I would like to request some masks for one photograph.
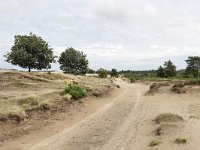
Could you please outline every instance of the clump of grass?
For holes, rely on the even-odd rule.
[[[159,136],[163,134],[162,130],[163,132],[163,127],[161,126],[157,128],[156,131],[156,135]]]
[[[184,87],[186,86],[182,83],[176,83],[176,85],[175,83],[171,89],[171,91],[179,94],[184,93],[186,93],[186,91]]]
[[[35,97],[27,97],[29,98],[19,100],[19,104],[22,105],[26,104],[32,106],[37,106],[39,103],[36,99]]]
[[[149,94],[156,92],[160,87],[161,86],[157,83],[152,83],[149,87],[149,91],[146,93]]]
[[[72,96],[68,94],[64,94],[62,97],[62,100],[65,101],[70,101],[72,97]]]
[[[86,96],[86,91],[84,87],[80,85],[76,84],[69,84],[65,89],[64,91],[72,96],[72,98],[76,100],[81,98],[85,96]]]
[[[14,120],[19,123],[22,121],[24,121],[25,117],[26,117],[26,113],[24,112],[11,112],[8,114],[8,118],[11,120]]]
[[[157,140],[152,140],[149,145],[149,146],[153,147],[159,145],[161,142]]]
[[[195,79],[187,81],[183,84],[188,85],[200,85],[200,79]]]
[[[183,144],[187,143],[187,139],[183,138],[179,138],[181,137],[177,138],[176,138],[174,142],[178,144]]]
[[[50,110],[53,105],[48,99],[43,101],[42,101],[39,106],[40,109],[43,110]]]
[[[186,86],[182,83],[181,82],[174,84],[173,87],[175,87],[182,88]]]
[[[160,87],[160,85],[156,83],[153,83],[149,86],[150,90],[161,88]]]
[[[9,119],[8,118],[6,115],[2,114],[0,114],[0,120],[1,122],[5,122]]]
[[[135,83],[136,81],[137,80],[133,77],[130,77],[130,83]]]
[[[170,83],[168,82],[162,82],[157,84],[160,86],[170,86]]]
[[[97,92],[93,92],[92,95],[96,97],[101,97],[103,95],[101,93]]]
[[[176,114],[166,113],[158,115],[155,119],[155,122],[159,124],[163,122],[168,123],[174,122],[183,121],[183,118],[180,116]]]

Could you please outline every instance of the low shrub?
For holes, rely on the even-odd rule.
[[[161,86],[170,86],[170,83],[168,82],[162,82],[157,85]]]
[[[19,113],[14,112],[10,112],[8,115],[8,118],[12,120],[14,120],[19,123],[22,121],[24,121],[24,120],[26,116],[25,112],[17,112]]]
[[[178,144],[183,144],[187,143],[187,139],[183,138],[176,138],[174,142]]]
[[[149,146],[151,146],[151,147],[159,145],[161,142],[157,140],[154,140],[150,142]]]
[[[152,83],[149,87],[149,92],[148,90],[147,94],[152,94],[157,91],[160,87],[160,85],[156,83]]]
[[[19,100],[19,104],[22,105],[26,105],[24,104],[32,106],[36,106],[40,103],[35,99],[37,98],[31,97],[28,98]]]
[[[130,83],[135,83],[136,81],[137,80],[133,77],[130,77]]]
[[[183,88],[173,87],[171,89],[172,92],[180,94],[182,93],[186,93],[186,89]]]
[[[9,119],[8,118],[6,115],[0,114],[0,120],[1,122],[5,122]]]
[[[86,91],[84,87],[77,84],[70,84],[65,88],[64,92],[65,90],[65,93],[67,93],[71,95],[73,99],[79,99],[85,96],[86,96]]]
[[[118,85],[115,86],[118,88],[120,88],[120,86]]]
[[[159,115],[155,118],[155,122],[159,124],[163,122],[168,123],[174,122],[183,121],[183,118],[180,116],[176,114],[166,113],[164,113]]]
[[[181,88],[185,87],[184,83],[180,83],[182,82],[178,83],[177,83],[173,85],[173,88]]]
[[[52,102],[51,104],[48,100],[45,100],[41,102],[39,106],[40,109],[43,110],[50,110],[52,106]]]
[[[176,83],[176,85],[175,83],[171,89],[171,91],[179,94],[184,93],[186,93],[186,89],[184,87],[186,86],[182,83]]]
[[[107,74],[108,74],[107,70],[100,68],[102,69],[97,70],[97,71],[99,78],[107,78]]]
[[[193,79],[195,80],[190,80],[185,82],[184,84],[187,85],[200,85],[200,79]]]
[[[70,101],[72,97],[72,96],[68,94],[64,94],[62,97],[62,100],[65,101]]]
[[[160,87],[159,84],[155,83],[153,83],[149,86],[150,90],[154,89],[158,89]]]

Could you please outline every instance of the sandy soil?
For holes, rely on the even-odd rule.
[[[61,120],[56,120],[48,126],[41,128],[41,130],[35,130],[26,135],[9,142],[5,142],[0,149],[21,150],[27,149],[32,150],[81,150],[149,150],[157,149],[162,150],[196,150],[200,149],[200,119],[199,121],[200,113],[200,97],[198,87],[195,93],[192,88],[185,94],[174,94],[169,92],[168,88],[165,87],[153,95],[144,95],[148,89],[148,85],[136,84],[130,84],[120,80],[114,81],[116,82],[121,88],[112,93],[109,97],[96,99],[87,100],[75,110],[72,108],[65,117]],[[180,123],[176,123],[172,125],[166,125],[165,134],[158,136],[155,135],[155,130],[160,126],[153,121],[155,117],[162,113],[171,113],[178,114],[183,117],[184,121]],[[187,139],[187,144],[177,144],[173,141],[179,137]],[[154,147],[150,147],[149,144],[154,139],[158,140],[162,143]],[[65,113],[61,115],[66,115]]]

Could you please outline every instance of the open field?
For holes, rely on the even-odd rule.
[[[35,73],[30,74],[24,73],[19,73],[23,75],[23,80],[19,77],[11,81],[10,79],[0,83],[7,84],[2,90],[1,88],[0,93],[3,98],[1,103],[6,105],[3,108],[1,105],[1,112],[8,112],[19,110],[27,115],[23,121],[19,122],[8,120],[5,122],[0,122],[1,130],[1,138],[2,140],[0,149],[27,149],[38,150],[49,149],[70,150],[79,149],[86,150],[90,149],[105,150],[116,150],[120,149],[129,150],[146,150],[151,149],[167,150],[171,149],[176,150],[198,150],[200,146],[200,86],[194,85],[183,85],[180,83],[156,82],[155,84],[151,82],[144,82],[130,83],[119,79],[101,79],[94,77],[85,77],[59,74],[53,75],[46,74],[39,75]],[[76,82],[83,85],[87,89],[88,95],[81,100],[67,102],[62,100],[63,96],[59,94],[68,82]],[[19,101],[30,97],[39,100],[38,109],[31,109],[20,105]],[[52,105],[51,110],[45,110],[40,108],[40,102],[47,99]],[[28,84],[26,87],[16,86],[19,82]],[[10,109],[5,109],[7,106],[6,101],[10,101]],[[117,84],[121,88],[116,88]],[[11,103],[12,100],[16,103]]]

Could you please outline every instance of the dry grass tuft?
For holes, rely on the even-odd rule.
[[[166,113],[162,114],[161,114],[156,117],[155,120],[156,123],[159,124],[163,122],[168,123],[176,122],[183,121],[183,118],[180,116],[176,114]]]
[[[176,138],[174,142],[178,144],[183,144],[187,143],[187,139],[183,138],[179,138],[181,137],[177,138]]]
[[[150,142],[149,146],[153,147],[159,145],[161,142],[157,140],[154,140]]]

